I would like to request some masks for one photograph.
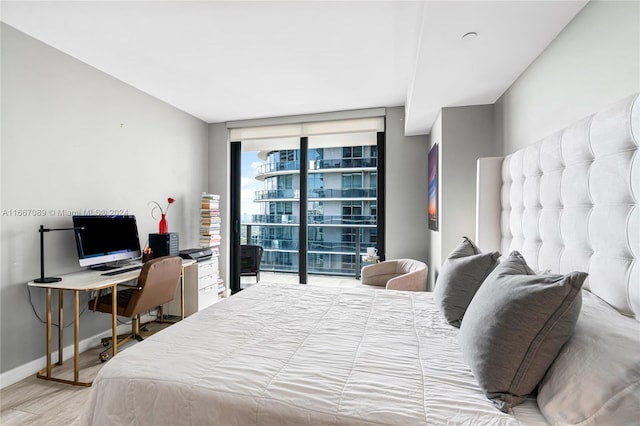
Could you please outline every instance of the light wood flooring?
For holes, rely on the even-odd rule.
[[[44,425],[57,426],[70,425],[78,419],[89,396],[90,388],[59,383],[38,379],[34,375],[5,388],[0,391],[0,425],[5,426],[30,425]],[[97,374],[103,364],[99,359],[99,354],[104,348],[100,346],[80,354],[80,381],[91,381]],[[309,284],[345,287],[353,287],[361,282],[353,278],[321,276],[310,276]],[[281,282],[298,283],[298,274],[282,274],[262,272],[260,282]],[[72,379],[73,375],[73,360],[66,360],[64,365],[54,369],[56,377]],[[159,324],[154,323],[147,325],[150,330],[167,327],[167,324]],[[243,277],[242,282],[249,285],[256,280],[251,277]]]
[[[70,425],[79,418],[83,407],[89,396],[90,387],[76,386],[39,379],[34,375],[27,378],[5,388],[0,391],[0,425],[4,426],[25,425],[44,425],[57,426]],[[104,349],[101,345],[80,354],[80,381],[88,382],[93,380],[104,363],[99,360],[99,353]],[[69,359],[61,366],[53,369],[55,377],[73,380],[73,359]],[[167,323],[151,323],[146,326],[151,331],[156,331],[171,325]],[[137,342],[124,345],[123,350]]]

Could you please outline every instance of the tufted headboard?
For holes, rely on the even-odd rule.
[[[589,272],[585,287],[624,314],[640,319],[640,207],[640,154],[638,150],[640,138],[640,95],[634,95],[601,112],[592,115],[538,142],[505,157],[478,160],[478,197],[476,223],[478,245],[484,250],[499,249],[504,256],[513,250],[520,251],[532,268],[562,273],[577,270]]]

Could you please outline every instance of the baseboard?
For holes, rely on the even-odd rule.
[[[46,354],[40,358],[27,363],[6,372],[0,374],[0,390],[28,377],[35,374],[46,367]],[[82,353],[101,345],[100,340],[104,337],[110,337],[112,334],[110,330],[103,332],[82,340],[79,343],[79,352]],[[63,347],[63,362],[73,358],[74,354],[74,344]],[[118,334],[129,332],[131,328],[130,324],[122,324],[117,327]],[[155,319],[154,315],[143,315],[141,319],[143,323]],[[57,350],[52,353],[52,362],[57,362],[58,356]]]

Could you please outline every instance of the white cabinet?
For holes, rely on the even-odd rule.
[[[191,266],[185,268],[184,279],[184,315],[188,316],[213,304],[228,295],[226,286],[219,273],[219,258],[221,238],[220,195],[203,193],[201,197],[200,212],[200,244],[201,248],[210,250],[213,254],[211,258],[200,261]],[[176,296],[172,302],[168,304],[169,315],[180,316],[180,295],[178,290]]]
[[[224,296],[224,286],[219,276],[218,256],[206,260],[195,263],[184,268],[184,311],[185,317],[214,304]],[[180,287],[178,287],[174,300],[168,304],[165,308],[170,316],[180,316]]]
[[[194,302],[194,306],[197,306],[197,310],[203,309],[213,304],[223,297],[219,292],[219,284],[220,279],[219,274],[218,257],[213,257],[212,259],[201,262],[198,263],[198,292],[197,301]]]

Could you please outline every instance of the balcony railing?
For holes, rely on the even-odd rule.
[[[377,188],[353,188],[351,189],[314,189],[308,191],[308,196],[310,199],[319,198],[377,198]]]
[[[377,157],[365,157],[363,158],[347,158],[333,159],[311,160],[309,169],[312,170],[335,169],[340,168],[373,168],[377,167]]]
[[[300,162],[296,160],[297,161],[285,161],[273,163],[267,163],[262,165],[257,168],[256,173],[257,176],[267,174],[274,173],[280,171],[300,171]]]
[[[277,199],[299,199],[300,197],[299,190],[289,189],[280,189],[276,190],[262,190],[254,192],[254,201],[270,200]]]
[[[365,157],[363,158],[341,158],[333,159],[311,160],[309,162],[309,170],[325,170],[351,168],[377,168],[377,157]],[[257,176],[285,171],[290,171],[294,172],[300,170],[300,162],[296,160],[297,161],[286,161],[271,163],[267,163],[262,165],[257,168]]]
[[[309,239],[307,243],[308,263],[308,273],[315,274],[349,276],[359,278],[362,262],[362,256],[366,255],[366,248],[376,246],[375,242],[370,241],[372,236],[365,231],[376,227],[370,224],[362,224],[358,226],[349,226],[345,229],[354,229],[351,235],[352,241],[329,241],[322,239]],[[290,238],[266,238],[260,229],[266,227],[271,228],[281,226],[281,224],[263,222],[262,224],[252,223],[245,223],[241,225],[241,244],[261,245],[264,249],[260,271],[283,272],[297,271],[299,246],[296,230],[289,234]],[[356,221],[375,221],[375,216],[348,216],[340,218],[336,216],[317,216],[323,218],[322,220],[335,222]],[[276,216],[265,215],[264,219],[270,220]],[[328,226],[320,223],[308,226]],[[298,219],[292,215],[292,219]]]
[[[377,196],[377,188],[354,188],[350,189],[308,189],[308,199],[333,198],[349,198],[354,199],[368,198],[375,199]],[[277,190],[262,190],[254,192],[254,201],[259,201],[283,199],[300,199],[300,194],[298,189],[279,189]]]
[[[376,215],[318,215],[310,214],[308,217],[309,226],[326,225],[376,225]],[[295,215],[288,215],[251,215],[252,219],[251,223],[245,223],[241,226],[247,226],[267,224],[299,224],[299,217]]]
[[[320,224],[325,225],[376,225],[376,215],[308,215],[308,222],[311,227],[312,226]]]
[[[290,224],[299,224],[299,218],[298,216],[283,214],[275,214],[273,215],[252,215],[252,222],[247,224],[243,224],[242,226],[250,226],[256,224],[281,224],[285,223]]]

